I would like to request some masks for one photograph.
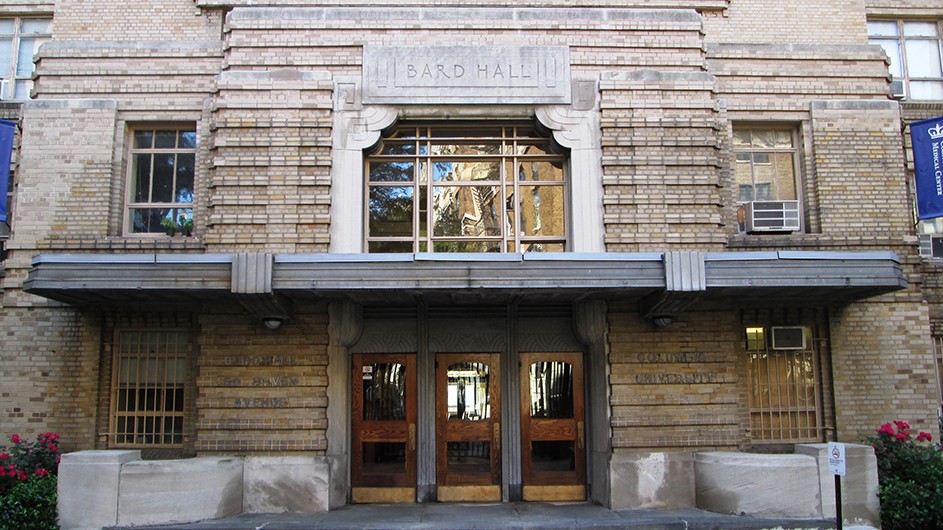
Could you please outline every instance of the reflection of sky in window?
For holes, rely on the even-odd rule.
[[[433,177],[434,181],[451,180],[455,180],[453,162],[436,162],[433,166]]]

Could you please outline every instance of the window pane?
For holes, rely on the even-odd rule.
[[[525,236],[543,235],[548,236],[565,236],[564,217],[564,190],[562,186],[520,186],[521,201],[520,206],[520,235]]]
[[[15,23],[15,19],[0,19],[0,35],[13,35],[14,31]]]
[[[151,154],[138,154],[133,157],[132,173],[134,177],[132,184],[132,192],[133,202],[150,202]]]
[[[876,36],[898,36],[898,26],[896,21],[869,21],[867,24],[869,35]]]
[[[874,40],[869,43],[880,45],[888,56],[891,62],[889,68],[889,72],[896,78],[903,77],[902,67],[902,63],[899,40]]]
[[[556,243],[543,241],[537,242],[532,242],[522,241],[521,245],[522,249],[522,252],[565,252],[565,243]],[[514,252],[513,243],[510,243],[509,252]]]
[[[500,236],[502,213],[499,186],[449,186],[447,187],[435,187],[433,193],[433,236]]]
[[[413,180],[414,168],[415,164],[412,162],[371,162],[369,166],[369,180],[372,182],[408,182]]]
[[[482,363],[455,363],[448,366],[447,375],[447,420],[469,420],[476,421],[490,418],[489,365]]]
[[[458,240],[456,241],[437,241],[433,243],[433,252],[466,253],[495,253],[502,252],[501,241],[464,241]]]
[[[750,129],[741,129],[737,130],[734,130],[734,147],[739,148],[748,148],[752,145],[751,134]]]
[[[153,131],[147,130],[141,131],[134,131],[134,148],[151,148],[153,140]]]
[[[521,182],[528,181],[563,181],[563,173],[562,162],[531,161],[529,162],[523,162],[518,164],[517,177]]]
[[[489,442],[479,441],[462,441],[458,442],[447,442],[447,465],[448,473],[490,473],[491,463]]]
[[[751,130],[752,147],[757,148],[774,148],[776,145],[776,136],[774,131],[770,130]]]
[[[12,43],[12,39],[8,38],[0,38],[0,78],[9,78],[10,74]]]
[[[406,371],[405,366],[399,363],[372,363],[364,366],[362,386],[363,421],[393,421],[406,419]]]
[[[435,162],[433,166],[433,179],[436,181],[475,181],[500,180],[500,163],[496,161],[489,162]]]
[[[34,53],[45,39],[27,38],[20,38],[16,70],[16,76],[28,76],[32,74],[34,66],[33,59]]]
[[[368,252],[373,253],[409,253],[413,252],[413,243],[410,241],[373,241],[368,243]]]
[[[769,153],[764,155],[769,157],[770,163],[762,164],[754,163],[754,184],[757,188],[757,200],[792,200],[796,199],[792,153]],[[769,186],[771,197],[759,197],[759,187],[764,184]]]
[[[535,418],[558,419],[566,419],[573,418],[574,403],[572,365],[561,361],[543,361],[532,363],[529,370],[530,384],[530,405],[531,417]]]
[[[16,80],[14,84],[14,93],[13,98],[21,100],[24,99],[29,99],[30,95],[30,91],[32,87],[32,80]]]
[[[406,473],[406,443],[387,443],[363,443],[362,448],[363,453],[362,470],[363,474],[378,475],[397,475]]]
[[[500,154],[501,150],[501,143],[497,142],[493,143],[455,143],[441,144],[433,143],[431,146],[431,154],[436,155],[460,155],[464,156],[485,155],[491,155]]]
[[[185,153],[177,155],[177,170],[176,193],[175,202],[180,203],[193,203],[193,198],[194,176],[195,154],[188,154]]]
[[[939,36],[939,32],[937,24],[933,22],[904,22],[904,35],[909,37],[914,36],[934,37]]]
[[[396,186],[375,186],[370,188],[369,195],[369,229],[371,237],[386,236],[413,236],[413,188]]]
[[[196,147],[196,131],[180,131],[178,141],[178,147],[185,149],[191,149]]]
[[[562,472],[573,471],[575,468],[575,461],[574,442],[571,440],[561,440],[559,441],[533,441],[531,444],[531,470],[535,472]]]
[[[160,154],[154,157],[153,181],[152,190],[152,202],[156,202],[169,203],[173,201],[174,193],[175,161],[175,154]]]
[[[155,131],[155,142],[154,147],[160,149],[176,148],[177,131]]]
[[[51,20],[49,19],[27,18],[29,19],[23,19],[21,23],[21,32],[24,34],[46,34],[50,33]]]
[[[939,41],[915,40],[907,40],[905,44],[908,63],[908,76],[912,78],[917,77],[939,77],[943,76],[943,70],[941,70],[939,45]]]
[[[385,141],[379,155],[416,155],[416,145],[415,141],[402,142],[390,141]]]
[[[943,82],[912,81],[910,84],[910,95],[912,99],[919,100],[943,100]]]

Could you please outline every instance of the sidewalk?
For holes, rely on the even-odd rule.
[[[587,503],[533,503],[455,504],[421,503],[423,504],[347,505],[337,510],[314,514],[245,514],[230,518],[196,523],[147,527],[132,527],[136,530],[144,528],[167,530],[221,530],[408,529],[528,529],[556,530],[583,529],[692,530],[829,529],[836,528],[834,520],[766,518],[724,515],[693,509],[648,509],[615,511]]]

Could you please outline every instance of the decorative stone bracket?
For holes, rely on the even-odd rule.
[[[241,253],[233,256],[232,269],[232,293],[236,294],[239,302],[254,318],[270,329],[276,329],[291,318],[290,304],[284,299],[274,294],[272,288],[273,255],[269,253]]]
[[[664,253],[663,257],[666,279],[665,291],[653,293],[640,301],[640,314],[660,328],[666,326],[685,310],[697,301],[706,290],[705,253],[697,251],[673,251]]]

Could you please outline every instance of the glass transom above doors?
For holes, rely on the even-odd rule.
[[[384,138],[366,162],[367,252],[558,252],[566,250],[566,154],[548,137],[541,136],[532,124],[448,124],[404,125]]]

